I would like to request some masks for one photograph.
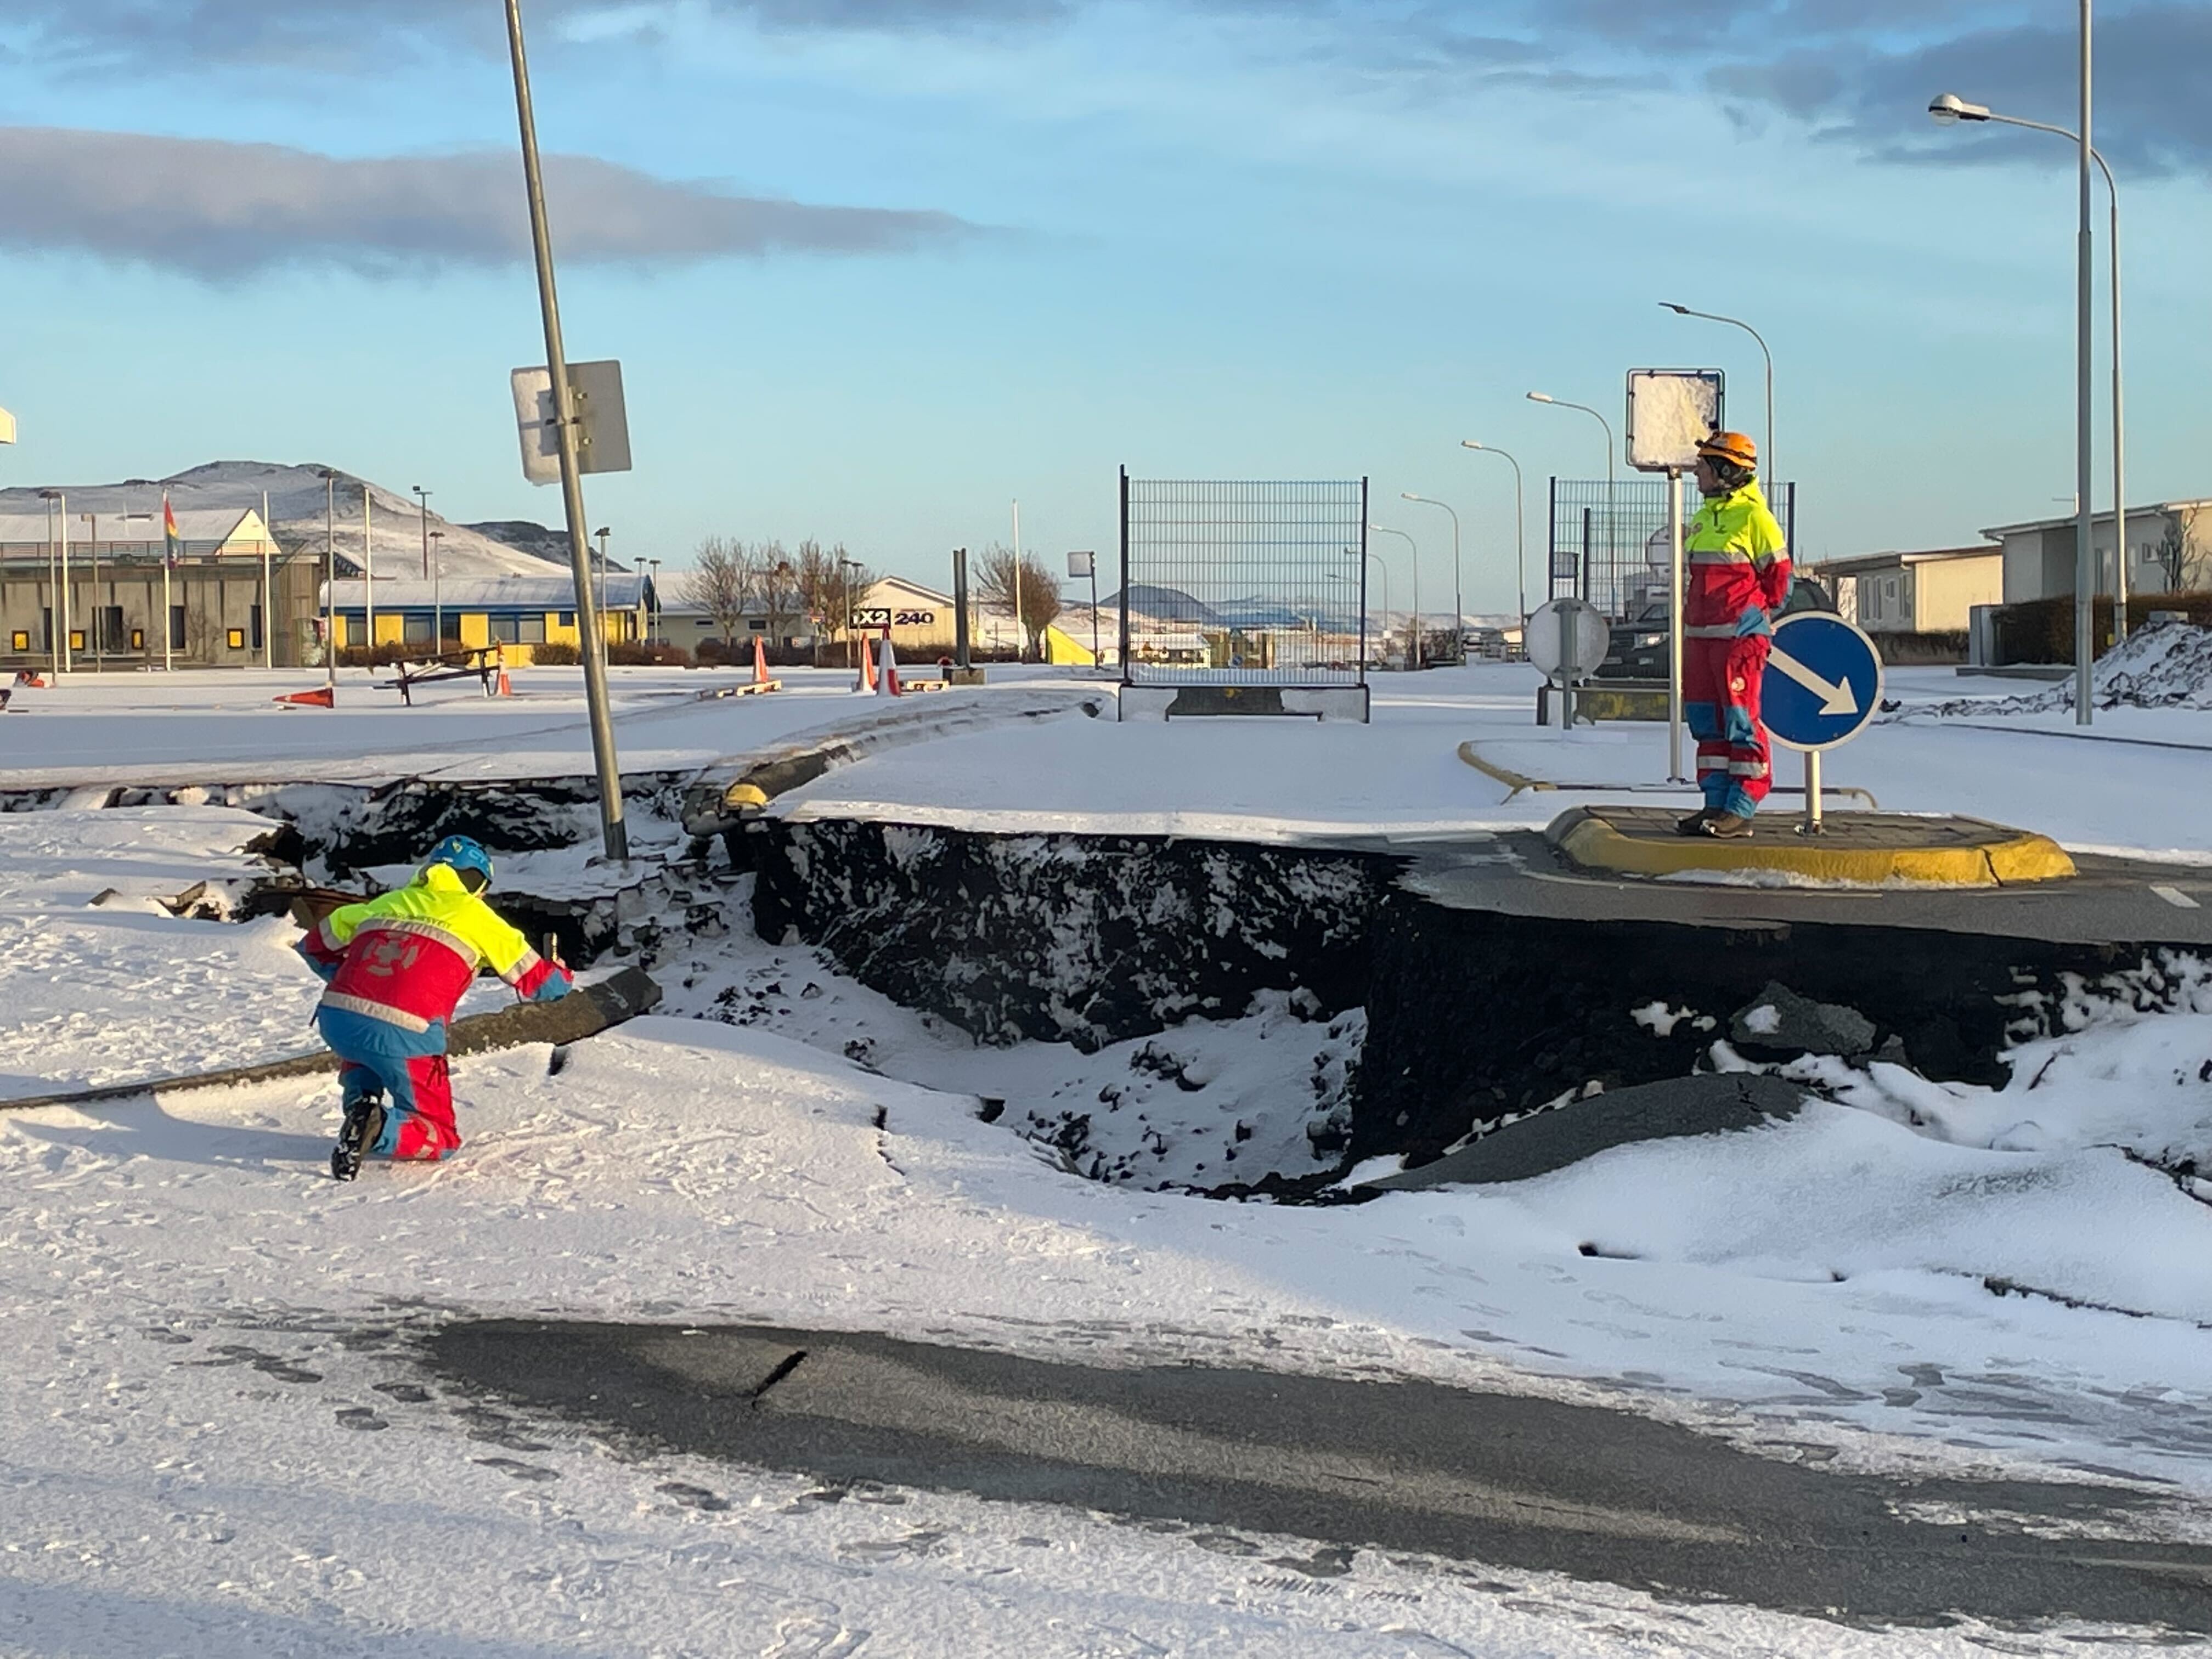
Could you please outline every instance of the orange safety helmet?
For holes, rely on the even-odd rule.
[[[1730,431],[1717,431],[1711,434],[1698,444],[1697,452],[1699,458],[1739,467],[1749,471],[1757,471],[1758,453],[1754,441],[1747,434]]]

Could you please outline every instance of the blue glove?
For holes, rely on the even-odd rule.
[[[339,964],[319,959],[310,950],[304,938],[293,947],[323,983],[328,984],[335,978]]]
[[[574,988],[572,977],[564,969],[556,969],[553,974],[549,975],[530,995],[528,1000],[534,1003],[557,1000],[568,994]]]
[[[1738,637],[1770,634],[1772,632],[1767,611],[1755,605],[1747,609],[1740,617],[1735,631]]]

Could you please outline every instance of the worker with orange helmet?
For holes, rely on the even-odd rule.
[[[1686,575],[1682,643],[1684,717],[1697,745],[1698,780],[1706,805],[1676,825],[1682,835],[1731,838],[1750,836],[1758,805],[1771,784],[1771,746],[1760,717],[1760,689],[1771,639],[1771,617],[1784,604],[1790,588],[1790,562],[1784,536],[1759,489],[1756,446],[1745,434],[1716,431],[1698,446],[1695,478],[1704,499],[1684,540]]]

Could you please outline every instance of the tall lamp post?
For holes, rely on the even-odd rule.
[[[1528,615],[1527,573],[1525,563],[1525,546],[1522,470],[1516,459],[1506,452],[1474,441],[1461,441],[1464,449],[1498,455],[1507,460],[1512,467],[1515,479],[1516,520],[1516,562],[1519,581],[1519,604],[1524,634],[1523,643],[1525,648],[1525,627]]]
[[[1770,487],[1778,477],[1774,468],[1774,402],[1772,357],[1766,343],[1758,331],[1749,324],[1735,318],[1699,311],[1675,302],[1661,301],[1659,306],[1679,315],[1711,320],[1736,327],[1751,335],[1760,349],[1765,363],[1765,447],[1762,453],[1762,477]]]
[[[433,590],[434,624],[434,654],[442,655],[444,645],[441,582],[442,568],[442,540],[446,538],[444,532],[431,532],[428,539],[432,544],[431,562],[431,583]]]
[[[422,552],[422,579],[427,581],[430,579],[430,552],[427,502],[431,491],[418,484],[410,487],[411,492],[417,495],[420,506]]]
[[[2089,155],[2104,176],[2109,198],[2108,246],[2112,374],[2112,467],[2115,521],[2114,620],[2116,640],[2126,638],[2129,589],[2124,479],[2124,434],[2119,204],[2116,180],[2106,160],[2093,145]],[[2048,133],[2078,145],[2080,135],[2063,126],[2002,114],[1946,92],[1930,101],[1928,113],[1940,124],[1992,123]]]
[[[41,489],[40,497],[57,505],[49,508],[50,514],[58,508],[58,576],[49,645],[56,646],[55,662],[57,673],[73,670],[73,659],[70,641],[70,623],[68,511],[64,490]]]
[[[608,607],[607,600],[609,562],[607,544],[611,535],[611,526],[602,526],[592,532],[599,544],[599,609],[601,634],[600,647],[603,662],[607,644],[605,635],[607,628]]]
[[[1556,398],[1545,393],[1531,391],[1525,394],[1528,400],[1557,407],[1578,410],[1598,421],[1606,435],[1607,483],[1606,544],[1608,573],[1617,557],[1615,496],[1615,447],[1611,424],[1601,413],[1591,407]],[[1589,600],[1588,573],[1584,573],[1583,599]]]
[[[660,611],[659,585],[659,572],[664,561],[659,558],[648,558],[639,562],[650,567],[651,603],[647,610],[649,641],[657,646],[659,642],[659,623]]]
[[[326,488],[326,559],[324,641],[326,671],[326,687],[335,697],[337,645],[336,630],[336,573],[334,526],[334,490],[337,471],[326,467],[319,470]]]
[[[1413,593],[1411,619],[1411,647],[1407,658],[1409,670],[1418,670],[1421,667],[1419,589],[1419,574],[1417,544],[1410,533],[1371,523],[1368,526],[1370,532],[1394,535],[1407,542],[1413,575]],[[1387,596],[1387,564],[1384,568],[1384,585]],[[1385,611],[1386,620],[1389,611],[1386,601]]]
[[[1450,516],[1453,532],[1455,593],[1455,625],[1453,632],[1455,659],[1464,664],[1465,623],[1462,586],[1461,536],[1460,524],[1455,511],[1446,503],[1411,492],[1401,492],[1401,498],[1410,502],[1437,506]]]

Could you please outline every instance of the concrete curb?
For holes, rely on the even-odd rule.
[[[1626,834],[1592,808],[1576,808],[1560,816],[1546,830],[1547,838],[1569,860],[1583,870],[1650,878],[1707,872],[1768,872],[1817,881],[1871,885],[1900,883],[1926,885],[1984,888],[2070,878],[2077,872],[2070,856],[2046,836],[1969,817],[1930,818],[1926,842],[1895,846],[1858,846],[1802,838],[1784,831],[1765,839],[1722,842],[1703,837],[1664,838]],[[1944,846],[1935,836],[1937,826],[1966,826],[1967,836]]]

